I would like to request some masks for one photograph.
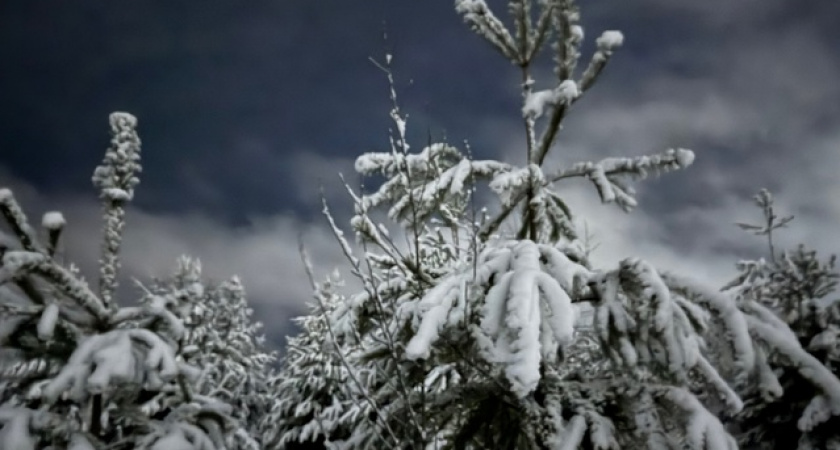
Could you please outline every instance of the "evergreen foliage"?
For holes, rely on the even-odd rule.
[[[785,227],[794,217],[790,216],[780,218],[776,215],[772,195],[766,190],[762,190],[755,197],[756,205],[762,209],[763,219],[761,225],[737,224],[743,229],[767,238],[770,259],[746,260],[738,263],[739,276],[726,286],[724,290],[733,290],[741,303],[761,305],[775,315],[774,319],[790,327],[791,336],[824,368],[819,369],[825,377],[840,378],[840,299],[835,292],[840,275],[835,266],[835,255],[822,262],[815,250],[808,249],[802,244],[790,251],[776,252],[773,231]],[[746,407],[733,421],[744,449],[786,448],[803,450],[840,448],[840,439],[836,431],[840,423],[826,396],[798,371],[790,367],[781,367],[765,378],[744,386]],[[784,360],[784,355],[765,349],[763,357],[769,365]]]
[[[299,442],[320,443],[325,436],[336,436],[347,435],[350,431],[339,420],[350,407],[344,400],[354,399],[354,396],[341,394],[348,389],[349,377],[337,354],[329,349],[332,344],[326,324],[326,314],[332,313],[337,305],[347,300],[338,290],[343,284],[337,273],[315,286],[324,306],[314,305],[310,315],[300,317],[295,320],[301,331],[299,335],[288,339],[281,371],[273,382],[273,392],[277,400],[270,412],[261,420],[262,431],[267,448],[282,448],[290,443]]]
[[[472,150],[436,141],[413,153],[406,137],[407,117],[399,108],[388,56],[381,66],[391,86],[393,128],[389,151],[360,155],[355,166],[359,174],[382,176],[385,181],[371,192],[356,192],[347,186],[356,209],[350,224],[357,246],[348,243],[326,204],[323,210],[361,289],[344,300],[315,283],[314,324],[296,341],[307,349],[286,361],[285,383],[306,391],[274,412],[291,440],[316,441],[335,449],[614,449],[625,448],[726,450],[738,447],[719,419],[740,413],[744,403],[737,389],[752,379],[772,379],[778,366],[797,371],[817,393],[819,413],[808,415],[813,426],[840,412],[840,383],[765,306],[724,295],[634,257],[626,259],[613,268],[596,268],[589,262],[572,213],[563,200],[560,181],[578,177],[591,180],[602,202],[629,212],[638,205],[632,182],[690,166],[695,155],[687,149],[671,149],[650,156],[606,159],[547,169],[563,120],[591,88],[624,39],[619,31],[605,31],[596,41],[596,50],[583,70],[577,70],[584,36],[573,0],[516,0],[509,3],[513,33],[483,0],[456,0],[455,7],[467,24],[521,72],[524,165],[472,158]],[[556,75],[546,90],[535,90],[532,66],[545,46],[551,46]],[[498,197],[498,205],[485,208],[476,204],[475,190],[486,184]],[[582,331],[577,304],[589,304],[593,310],[592,324]],[[389,228],[373,219],[382,210],[397,226]],[[317,370],[329,367],[330,377]]]
[[[168,298],[178,306],[179,316],[183,318],[185,332],[181,342],[184,361],[202,370],[194,384],[195,395],[221,400],[232,407],[231,416],[237,421],[226,444],[228,449],[254,450],[263,448],[260,422],[273,404],[276,393],[272,385],[276,355],[265,348],[265,339],[261,332],[262,324],[253,320],[253,311],[247,303],[244,287],[237,276],[218,284],[203,281],[200,261],[185,257],[181,257],[173,276],[165,280],[157,280],[146,291],[148,295]],[[165,408],[166,403],[179,400],[170,396],[162,396],[149,403],[158,408]]]
[[[261,375],[272,356],[259,349],[240,284],[234,280],[206,293],[199,279],[198,265],[184,261],[171,284],[160,284],[143,295],[138,306],[121,306],[116,297],[120,264],[120,252],[126,204],[132,199],[140,170],[140,141],[135,130],[137,120],[128,113],[115,113],[109,116],[113,137],[103,162],[92,176],[103,204],[104,226],[98,290],[94,292],[74,265],[66,265],[55,256],[66,223],[61,213],[49,212],[42,219],[43,233],[35,231],[9,189],[0,189],[0,210],[11,232],[0,253],[0,353],[0,449],[25,450],[64,448],[75,450],[106,449],[201,450],[260,448],[251,435],[256,429],[254,416],[268,409],[266,401],[252,394],[263,393],[268,375]]]
[[[794,218],[777,216],[771,195],[764,189],[755,198],[765,220],[759,225],[738,223],[743,230],[768,238],[769,258],[738,262],[739,276],[719,292],[633,256],[605,268],[591,263],[588,232],[580,233],[581,222],[564,200],[565,179],[590,180],[601,203],[629,212],[639,206],[634,182],[689,168],[695,153],[678,147],[641,157],[614,157],[559,166],[550,155],[563,150],[559,138],[565,119],[591,89],[625,38],[613,29],[595,38],[593,54],[583,63],[584,32],[575,0],[510,0],[507,24],[482,0],[455,0],[455,9],[468,26],[521,74],[521,107],[515,112],[525,131],[518,162],[481,159],[482,150],[430,140],[416,152],[407,140],[408,116],[400,109],[389,55],[379,64],[390,86],[392,128],[387,150],[359,155],[354,166],[358,175],[383,181],[372,189],[346,187],[354,207],[348,240],[325,199],[322,212],[348,264],[350,287],[338,271],[320,281],[302,245],[301,254],[314,294],[308,315],[295,319],[302,333],[290,339],[278,372],[239,279],[207,282],[198,261],[182,256],[173,274],[142,285],[136,306],[126,306],[119,289],[122,242],[127,204],[133,199],[141,167],[137,119],[128,113],[111,114],[112,144],[92,176],[104,209],[101,251],[95,288],[88,284],[78,268],[57,256],[67,223],[59,212],[47,212],[36,231],[9,189],[0,189],[0,210],[9,233],[0,231],[0,450],[243,450],[300,448],[426,450],[617,450],[626,448],[716,450],[784,448],[803,450],[840,449],[836,427],[840,425],[840,299],[835,294],[839,277],[833,256],[825,262],[805,246],[777,253],[773,234]],[[553,62],[553,79],[535,81],[537,62],[547,52]],[[484,189],[495,196],[487,206],[476,192]]]

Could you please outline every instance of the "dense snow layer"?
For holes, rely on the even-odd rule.
[[[42,225],[45,229],[50,230],[58,230],[62,228],[66,223],[65,219],[62,213],[55,211],[44,213],[42,220]]]

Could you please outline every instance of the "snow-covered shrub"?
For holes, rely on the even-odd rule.
[[[343,355],[334,346],[327,327],[326,317],[333,312],[338,305],[347,299],[336,290],[344,284],[336,272],[315,287],[321,303],[312,305],[310,314],[294,319],[302,331],[297,336],[288,338],[285,357],[282,362],[281,370],[273,381],[273,391],[277,399],[269,413],[264,416],[261,422],[261,434],[267,448],[278,448],[294,442],[320,443],[328,438],[336,438],[348,435],[350,431],[341,419],[358,397],[348,391],[350,379],[348,372],[338,359]]]
[[[455,7],[472,29],[521,70],[525,165],[473,158],[481,152],[433,142],[414,153],[406,140],[406,117],[397,105],[389,54],[382,65],[391,85],[393,131],[388,152],[364,154],[356,160],[357,173],[382,177],[385,181],[371,192],[351,192],[356,211],[350,223],[362,256],[345,237],[326,205],[325,213],[361,290],[339,305],[328,307],[323,291],[315,289],[324,327],[307,351],[322,354],[299,359],[340,363],[344,371],[337,389],[312,367],[302,371],[289,359],[285,373],[291,386],[315,386],[319,393],[318,412],[310,401],[299,411],[285,410],[295,439],[319,434],[329,448],[467,449],[681,448],[726,450],[738,447],[716,414],[738,414],[744,403],[734,388],[751,379],[768,379],[774,375],[766,353],[779,354],[778,362],[796,368],[819,393],[825,411],[840,412],[840,383],[802,348],[789,328],[760,305],[742,302],[636,258],[626,258],[615,267],[595,268],[588,262],[573,216],[557,186],[567,178],[591,180],[603,204],[614,204],[628,212],[638,205],[632,182],[690,166],[695,155],[687,149],[671,149],[649,156],[606,159],[547,168],[563,120],[585,96],[623,40],[621,32],[607,30],[595,42],[595,52],[583,70],[577,70],[584,35],[574,0],[509,1],[512,33],[483,0],[456,0]],[[536,91],[532,62],[549,43],[554,57],[554,76],[545,90]],[[486,186],[499,197],[499,205],[487,209],[476,204],[478,186]],[[576,303],[590,303],[594,318],[587,330],[579,330]],[[372,218],[382,209],[399,227],[387,227]],[[595,362],[590,371],[580,369],[584,353]],[[338,403],[328,423],[323,411]]]
[[[724,290],[733,290],[740,302],[765,308],[764,314],[774,314],[768,319],[778,321],[790,327],[788,339],[797,341],[815,361],[792,361],[793,367],[780,367],[769,377],[754,380],[743,387],[746,405],[744,411],[732,421],[742,446],[747,449],[789,448],[802,450],[840,448],[840,440],[836,431],[840,422],[827,394],[794,367],[819,364],[823,366],[815,370],[815,374],[836,382],[840,372],[840,296],[835,292],[840,275],[835,267],[835,257],[831,256],[827,261],[821,261],[816,252],[801,245],[790,251],[776,252],[773,231],[783,227],[792,220],[792,216],[776,217],[772,196],[764,189],[755,198],[756,203],[763,211],[763,221],[760,225],[738,224],[741,228],[767,237],[769,250],[769,259],[745,260],[738,263],[739,276],[726,286]],[[784,360],[787,356],[771,349],[762,348],[765,363],[776,363]]]
[[[238,427],[231,406],[218,396],[203,396],[196,387],[204,375],[185,355],[188,328],[176,297],[164,292],[146,295],[139,306],[123,307],[116,299],[125,206],[133,197],[140,166],[140,141],[135,130],[137,120],[128,113],[115,113],[109,116],[113,137],[102,164],[94,171],[93,182],[99,188],[105,216],[98,288],[91,288],[74,265],[65,265],[54,256],[66,221],[58,212],[47,213],[41,222],[47,242],[43,243],[9,189],[0,189],[0,210],[10,232],[0,254],[0,353],[0,449],[24,450],[49,448],[90,449],[211,450],[227,448],[228,436]],[[163,395],[169,400],[165,409],[151,405]]]
[[[154,282],[141,302],[160,297],[169,299],[183,319],[185,331],[180,342],[184,361],[200,369],[200,374],[194,382],[195,395],[219,400],[231,406],[231,416],[237,421],[226,441],[227,449],[251,450],[263,448],[259,425],[274,402],[274,389],[271,384],[275,354],[266,349],[261,324],[253,319],[253,311],[248,305],[243,286],[237,276],[220,283],[209,283],[202,279],[201,263],[197,260],[182,256],[172,277]],[[148,403],[159,411],[179,398],[163,393]]]

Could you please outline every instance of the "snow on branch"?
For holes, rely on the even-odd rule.
[[[110,123],[112,134],[111,145],[105,154],[103,162],[95,169],[92,179],[95,186],[100,188],[102,197],[107,200],[118,202],[129,200],[133,197],[133,189],[140,182],[136,175],[141,171],[140,160],[140,140],[135,130],[138,120],[130,113],[116,112],[110,115]]]
[[[744,406],[742,399],[712,364],[712,355],[707,354],[705,339],[709,320],[713,318],[724,327],[723,336],[730,345],[738,379],[743,379],[758,368],[757,356],[761,349],[754,345],[751,337],[753,317],[740,311],[733,300],[674,275],[659,272],[649,264],[637,259],[626,259],[620,263],[617,270],[599,273],[591,277],[589,282],[596,296],[593,326],[603,349],[614,363],[632,369],[637,367],[667,375],[666,379],[686,383],[690,369],[718,394],[731,415],[739,412]]]
[[[85,282],[81,280],[65,268],[59,265],[46,255],[40,253],[20,251],[11,251],[4,254],[2,260],[2,267],[0,267],[0,285],[22,274],[31,273],[39,275],[52,282],[59,291],[74,301],[85,309],[98,320],[102,322],[107,321],[108,312],[100,300],[89,288]]]
[[[576,96],[565,103],[560,103],[554,108],[546,126],[543,131],[538,144],[533,150],[533,162],[542,164],[554,142],[571,104],[578,99],[593,85],[611,57],[613,50],[623,43],[623,35],[618,31],[605,31],[596,41],[597,49],[588,66],[576,83]],[[579,9],[573,0],[554,0],[545,2],[545,7],[551,9],[552,27],[557,40],[553,43],[555,67],[554,71],[559,81],[572,80],[580,57],[580,50],[584,36],[583,29],[579,24],[580,16]]]
[[[66,221],[62,213],[55,211],[44,213],[42,220],[42,225],[45,229],[50,230],[60,230],[66,225]]]
[[[408,154],[400,152],[377,152],[365,153],[357,158],[355,164],[355,170],[360,174],[368,176],[378,174],[388,177],[393,177],[402,171],[408,170],[421,176],[433,172],[436,164],[445,164],[444,160],[457,160],[461,158],[461,154],[455,147],[442,143],[426,146],[419,154]]]
[[[610,30],[605,32],[596,40],[597,50],[592,57],[589,64],[583,73],[579,82],[582,91],[585,91],[593,85],[611,57],[614,49],[622,45],[624,39],[621,31]]]
[[[456,0],[455,7],[457,12],[463,15],[464,20],[470,27],[475,32],[486,40],[511,61],[518,62],[522,59],[518,52],[516,42],[502,22],[494,15],[487,5],[484,0]]]
[[[509,3],[509,11],[514,20],[516,28],[515,33],[515,37],[520,65],[528,65],[540,50],[550,35],[551,15],[553,8],[541,1],[541,7],[535,23],[532,19],[532,0],[514,0]]]
[[[42,252],[43,248],[37,239],[36,234],[29,224],[25,214],[15,199],[11,190],[3,187],[0,191],[0,212],[20,242],[24,250],[36,252]]]
[[[670,290],[680,294],[703,307],[714,314],[717,318],[721,320],[725,329],[725,337],[733,350],[736,368],[743,374],[751,370],[756,357],[754,347],[747,323],[747,316],[740,311],[734,299],[707,288],[687,278],[670,273],[660,273],[661,278]]]
[[[154,421],[150,423],[151,432],[139,440],[136,447],[151,450],[190,449],[195,450],[223,450],[229,448],[230,442],[226,442],[225,435],[232,427],[233,421],[230,416],[227,405],[221,404],[213,399],[198,397],[194,401],[180,405],[163,421]]]
[[[112,136],[111,145],[105,154],[103,162],[95,169],[92,179],[94,185],[100,189],[100,196],[103,200],[104,216],[102,255],[100,261],[100,295],[105,305],[109,308],[115,307],[115,302],[112,297],[117,287],[117,279],[120,266],[119,251],[122,239],[122,233],[125,225],[123,205],[134,197],[134,188],[139,182],[137,175],[141,170],[140,161],[140,140],[136,132],[137,119],[129,113],[114,112],[110,117]]]
[[[558,86],[551,90],[546,90],[527,93],[522,111],[523,117],[535,119],[540,118],[549,107],[556,107],[559,105],[569,105],[581,94],[575,82],[571,80],[564,80]]]
[[[66,221],[64,217],[60,212],[55,211],[45,212],[42,218],[42,226],[47,232],[48,237],[47,252],[50,256],[55,255],[58,247],[58,243],[63,229],[66,224]]]
[[[368,153],[357,158],[355,168],[362,175],[380,174],[388,178],[375,192],[361,196],[357,202],[356,214],[360,215],[380,205],[390,205],[388,213],[389,218],[407,225],[414,223],[423,223],[436,214],[445,214],[447,204],[462,209],[473,189],[472,185],[476,179],[485,178],[510,170],[510,165],[495,161],[474,161],[464,156],[454,147],[441,143],[437,143],[428,146],[416,154],[407,154],[396,151],[388,153]]]
[[[674,300],[658,273],[648,264],[639,260],[629,259],[621,262],[617,271],[598,274],[590,279],[590,283],[598,294],[599,301],[595,303],[594,325],[604,347],[617,363],[630,367],[640,364],[651,365],[661,365],[666,371],[678,379],[684,377],[689,369],[693,367],[701,356],[699,350],[701,345],[698,334],[704,325],[701,318],[689,319],[691,311],[684,310]]]
[[[457,328],[461,323],[461,316],[452,309],[456,299],[462,302],[473,297],[464,297],[464,285],[487,293],[474,308],[480,309],[482,318],[480,326],[474,333],[482,350],[483,358],[489,362],[502,364],[513,393],[519,397],[524,397],[535,389],[540,379],[540,364],[542,360],[554,361],[557,347],[569,344],[573,335],[576,316],[571,297],[580,294],[571,290],[572,280],[587,270],[573,263],[556,248],[527,241],[509,241],[489,248],[482,253],[477,263],[477,275],[473,282],[471,270],[457,273],[439,282],[438,286],[425,295],[414,314],[419,320],[419,325],[407,347],[407,358],[420,359],[429,357],[433,345],[438,341],[443,330]]]
[[[596,187],[604,203],[617,203],[623,210],[630,212],[637,204],[635,197],[635,190],[627,183],[632,180],[639,180],[647,178],[650,173],[659,174],[686,168],[694,162],[694,153],[689,150],[680,148],[678,149],[669,149],[663,153],[633,158],[622,158],[610,157],[597,162],[587,162],[577,163],[568,168],[547,176],[548,182],[554,182],[566,178],[584,176],[589,178]]]
[[[560,196],[550,190],[542,188],[533,189],[532,197],[527,206],[526,223],[536,223],[536,234],[533,239],[538,242],[558,242],[565,241],[572,242],[578,237],[570,210]]]
[[[825,420],[832,416],[840,416],[840,380],[822,363],[802,348],[798,341],[789,334],[780,332],[776,328],[761,321],[757,318],[748,315],[747,319],[751,332],[760,340],[764,342],[773,350],[785,358],[798,370],[802,377],[806,379],[822,392],[822,398],[821,403],[829,414],[817,415],[812,414],[813,406],[807,408],[799,422],[799,429],[805,432],[820,423],[817,417],[821,417]]]
[[[574,415],[568,422],[562,435],[561,444],[556,447],[560,450],[574,450],[578,449],[583,440],[586,431],[587,425],[585,418],[580,415]]]
[[[686,441],[688,448],[700,450],[737,450],[738,446],[734,439],[726,430],[722,423],[699,401],[695,395],[684,389],[675,387],[667,387],[660,390],[656,394],[657,400],[667,403],[687,414],[686,433]]]
[[[498,195],[505,211],[511,209],[530,194],[530,199],[526,207],[523,224],[535,224],[536,235],[531,237],[538,242],[557,242],[564,239],[570,241],[574,240],[577,236],[572,215],[570,210],[559,194],[547,188],[547,183],[541,168],[537,164],[532,164],[527,167],[501,172],[494,176],[489,185],[490,189]]]
[[[188,360],[198,349],[182,347],[189,332],[182,318],[187,314],[184,294],[202,295],[194,283],[156,295],[145,296],[140,307],[116,308],[115,290],[125,202],[131,199],[138,180],[140,142],[134,130],[137,120],[127,113],[111,114],[112,140],[103,162],[93,174],[93,181],[99,188],[105,211],[105,232],[101,268],[101,296],[92,291],[76,267],[55,259],[59,235],[67,223],[60,212],[44,213],[41,223],[49,243],[42,246],[8,189],[0,189],[0,210],[21,244],[0,249],[0,284],[15,283],[15,291],[0,285],[2,359],[0,391],[3,399],[0,411],[0,448],[27,450],[46,446],[79,450],[103,448],[103,441],[123,447],[156,449],[187,448],[214,450],[231,447],[225,441],[239,429],[238,442],[250,439],[240,426],[241,415],[227,417],[227,407],[214,398],[205,398],[193,391],[200,375]],[[136,441],[158,425],[174,431],[138,447]],[[215,379],[222,384],[210,392],[222,399],[230,391],[226,378]],[[16,421],[5,420],[10,406],[15,407]],[[239,337],[228,335],[229,340],[222,347],[231,349]],[[26,432],[37,441],[38,447],[31,447]],[[251,374],[246,375],[248,383],[260,381]],[[214,363],[213,369],[232,361]],[[249,399],[235,399],[249,404]]]
[[[5,405],[0,408],[0,448],[12,450],[34,450],[43,448],[37,444],[46,436],[54,437],[59,436],[65,437],[69,435],[69,450],[90,450],[95,449],[84,432],[69,427],[64,417],[42,410],[34,410],[23,407],[18,407]]]
[[[554,72],[560,80],[570,79],[574,73],[580,54],[580,49],[584,36],[583,28],[579,25],[580,15],[579,10],[574,1],[564,0],[553,0],[547,2],[544,8],[550,11],[552,26],[555,36],[555,41],[552,45],[554,52]]]
[[[597,162],[582,162],[551,174],[544,175],[540,167],[535,174],[540,183],[531,189],[542,189],[559,180],[575,177],[588,177],[595,185],[604,203],[614,202],[628,213],[638,204],[635,198],[636,192],[630,184],[632,180],[644,179],[651,173],[658,174],[688,167],[694,162],[694,152],[684,149],[670,149],[660,154],[631,158],[607,158]],[[502,199],[502,208],[495,217],[484,224],[478,234],[481,239],[488,239],[521,202],[526,199],[528,191],[528,181],[536,178],[527,176],[532,173],[532,169],[521,168],[498,171],[491,182],[491,187]],[[561,209],[566,209],[558,204]]]
[[[620,31],[614,30],[607,30],[609,31],[604,31],[600,37],[596,39],[596,43],[597,47],[600,51],[608,52],[612,51],[623,44],[624,36]]]
[[[121,384],[129,384],[154,390],[160,389],[164,383],[173,380],[180,375],[192,380],[197,374],[197,370],[177,360],[174,349],[159,336],[151,331],[143,329],[118,329],[103,334],[90,336],[77,347],[61,371],[42,391],[42,397],[48,403],[55,403],[65,392],[71,400],[82,401],[90,396],[108,391]]]

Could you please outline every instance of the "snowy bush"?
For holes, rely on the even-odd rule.
[[[736,388],[753,379],[769,380],[781,364],[798,371],[817,392],[810,414],[812,422],[840,412],[840,382],[802,347],[786,324],[756,302],[742,302],[636,258],[628,258],[611,268],[595,268],[588,260],[573,216],[557,186],[567,178],[590,179],[602,202],[629,212],[638,205],[633,181],[691,166],[695,155],[687,149],[669,149],[651,156],[613,158],[547,168],[562,122],[587,93],[624,39],[619,31],[606,31],[596,41],[595,51],[583,70],[577,70],[584,36],[573,0],[510,1],[512,33],[483,0],[457,0],[454,5],[467,24],[521,71],[524,166],[473,158],[473,149],[432,142],[413,153],[406,138],[407,119],[398,106],[388,55],[382,67],[391,85],[393,131],[389,151],[360,155],[355,164],[359,174],[382,176],[385,181],[373,192],[350,192],[356,211],[350,223],[357,245],[347,241],[326,204],[323,209],[361,290],[338,303],[317,284],[314,322],[294,344],[305,348],[286,361],[283,383],[289,399],[276,413],[289,426],[286,441],[324,440],[328,448],[470,449],[681,448],[724,450],[738,447],[717,416],[737,414],[744,406]],[[545,90],[536,91],[531,69],[535,59],[549,43],[555,62],[554,78]],[[498,196],[499,204],[486,208],[476,205],[478,186],[486,186]],[[581,331],[576,303],[593,307],[592,325]],[[396,228],[374,221],[376,211],[385,211]],[[579,366],[592,361],[591,371]]]
[[[350,432],[345,421],[340,420],[358,398],[351,392],[350,375],[340,360],[341,355],[333,345],[327,327],[326,318],[338,305],[347,300],[337,291],[343,284],[338,274],[333,274],[315,287],[321,303],[312,306],[311,314],[294,320],[301,329],[300,334],[288,339],[285,356],[281,370],[273,381],[274,393],[277,399],[269,413],[264,416],[261,422],[261,433],[265,439],[266,448],[278,448],[294,442],[320,442],[329,437],[347,436]]]
[[[824,262],[819,259],[816,252],[801,245],[792,251],[777,252],[774,243],[774,231],[786,226],[793,218],[776,216],[772,195],[764,189],[755,198],[756,204],[762,209],[763,221],[757,225],[738,223],[742,229],[767,238],[769,259],[747,260],[737,263],[740,275],[723,289],[735,291],[739,301],[749,308],[760,308],[761,314],[771,314],[766,320],[780,322],[779,327],[790,326],[786,339],[796,342],[808,351],[811,359],[790,361],[794,367],[784,367],[755,380],[743,387],[746,407],[732,422],[738,432],[739,440],[746,449],[790,448],[802,450],[840,448],[840,441],[835,430],[840,423],[836,406],[830,402],[831,394],[809,380],[817,375],[835,383],[840,372],[840,299],[835,292],[840,275],[836,269],[834,255]],[[788,356],[781,352],[762,347],[764,364],[784,361]],[[813,366],[813,374],[803,374],[795,368]]]
[[[253,450],[263,448],[262,439],[259,429],[260,422],[274,403],[274,390],[271,383],[276,355],[265,348],[265,340],[261,332],[262,324],[253,320],[253,312],[247,303],[244,288],[237,276],[220,283],[209,283],[202,279],[201,263],[197,260],[181,257],[173,277],[156,281],[148,288],[142,302],[157,298],[167,298],[176,308],[184,324],[184,333],[180,342],[183,360],[201,370],[192,387],[196,396],[216,399],[232,406],[231,416],[237,421],[226,441],[227,449]],[[180,399],[170,393],[162,393],[147,403],[150,409],[161,411]]]
[[[122,306],[116,298],[120,264],[120,250],[126,205],[133,197],[140,169],[140,141],[135,130],[136,118],[123,112],[109,116],[113,137],[102,164],[94,171],[93,182],[99,189],[103,205],[104,225],[98,289],[91,288],[74,265],[65,265],[54,256],[66,221],[60,213],[48,212],[41,221],[47,241],[44,245],[9,189],[0,189],[0,210],[11,233],[3,247],[0,268],[0,427],[0,449],[26,450],[49,448],[90,449],[143,449],[158,450],[183,449],[210,450],[231,448],[232,434],[242,427],[228,397],[201,386],[209,381],[204,367],[216,368],[216,361],[190,357],[185,343],[193,341],[196,325],[187,321],[177,293],[171,289],[145,295],[139,306]]]

